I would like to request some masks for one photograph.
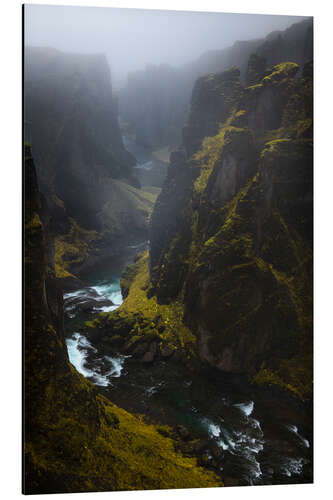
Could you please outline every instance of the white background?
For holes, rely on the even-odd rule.
[[[83,5],[211,11],[315,16],[315,352],[315,485],[183,490],[83,494],[84,498],[99,499],[109,497],[115,500],[184,499],[198,499],[203,496],[208,499],[276,499],[287,498],[318,499],[331,497],[333,477],[332,452],[332,369],[333,365],[332,296],[332,265],[333,255],[332,240],[333,164],[332,160],[333,142],[333,113],[332,36],[333,28],[332,9],[328,1],[286,0],[273,1],[245,0],[222,1],[214,0],[151,0],[113,1],[91,0],[58,1],[30,2],[64,5]],[[1,391],[0,396],[1,437],[0,442],[0,493],[3,499],[19,498],[21,489],[21,102],[21,42],[21,2],[17,0],[2,0],[1,4],[0,113],[0,137],[1,221],[0,342]],[[63,495],[53,495],[52,499],[64,498]]]

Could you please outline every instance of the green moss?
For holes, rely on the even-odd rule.
[[[189,242],[190,234],[188,230],[185,230],[180,233],[176,232],[169,244],[164,250],[162,259],[160,261],[157,273],[152,272],[151,279],[152,288],[155,292],[158,298],[159,302],[169,302],[178,297],[182,289],[188,266],[188,260]],[[183,220],[186,221],[190,220],[189,214],[183,213]]]
[[[209,238],[209,239],[205,241],[204,246],[207,248],[211,248],[216,249],[217,247],[217,245],[214,237],[213,237]]]
[[[312,370],[306,359],[311,359],[311,332],[312,328],[311,277],[309,270],[311,259],[311,250],[293,225],[287,210],[287,221],[278,210],[264,216],[261,206],[265,207],[265,191],[262,180],[267,179],[267,168],[271,168],[279,185],[286,186],[284,178],[291,173],[290,164],[294,167],[291,183],[296,181],[295,175],[300,164],[300,181],[302,176],[301,166],[309,155],[303,141],[296,141],[286,138],[280,138],[266,143],[262,156],[265,161],[254,177],[221,209],[219,217],[221,224],[215,233],[205,240],[196,242],[196,251],[191,256],[189,297],[196,297],[201,280],[207,280],[207,262],[210,266],[209,279],[209,288],[205,293],[206,306],[198,312],[198,320],[211,334],[208,344],[212,356],[219,360],[218,354],[229,346],[233,346],[234,339],[251,339],[242,367],[249,363],[248,370],[255,364],[255,346],[260,344],[262,335],[270,339],[274,356],[267,352],[265,370],[255,379],[256,383],[265,380],[291,391],[300,398],[308,397],[311,392]],[[195,232],[203,232],[196,216],[193,226]],[[283,371],[275,369],[277,358]],[[260,239],[258,242],[258,227],[260,223]],[[192,303],[190,311],[196,310]]]
[[[25,226],[25,230],[28,231],[41,230],[43,227],[43,225],[38,214],[38,213],[35,212],[29,221]]]
[[[46,246],[43,228],[38,211],[31,210],[32,215],[27,222],[25,236],[25,277],[26,281],[25,312],[24,372],[25,376],[25,465],[25,493],[30,494],[99,491],[222,486],[222,481],[212,472],[199,467],[194,458],[186,458],[175,449],[175,443],[171,438],[171,429],[155,424],[147,424],[142,417],[132,415],[114,405],[97,391],[95,386],[78,373],[68,360],[62,327],[62,299],[57,288],[54,272],[47,259],[48,250]],[[71,251],[76,259],[83,238],[85,242],[95,236],[72,223],[70,239],[77,243]],[[37,183],[30,182],[27,187],[26,210],[39,205]],[[56,300],[52,313],[45,300],[45,290]],[[34,179],[33,164],[29,163],[27,168],[30,179]],[[72,244],[66,240],[61,242],[60,251],[67,247]],[[108,317],[103,315],[99,319],[100,323]],[[45,283],[47,273],[51,279]]]
[[[46,323],[47,318],[34,290],[35,294],[29,294],[34,300],[33,306],[26,310],[33,316],[27,331],[26,374],[26,396],[36,406],[27,405],[29,423],[26,434],[25,449],[28,493],[73,492],[172,488],[223,486],[222,482],[214,473],[197,466],[195,458],[185,458],[180,452],[176,451],[171,429],[157,424],[147,424],[142,417],[133,415],[119,408],[97,392],[95,386],[78,373],[65,356],[65,348],[55,327]]]
[[[288,154],[288,145],[290,144],[291,140],[292,139],[284,138],[278,138],[273,140],[266,143],[261,153],[261,158],[263,158],[269,154],[272,155],[281,156],[287,154]]]
[[[155,202],[157,198],[161,191],[161,188],[156,186],[151,186],[143,185],[142,188],[143,191],[147,193],[151,193],[154,197],[153,201]]]
[[[86,321],[85,324],[86,327],[91,328],[95,328],[99,325],[99,321],[96,319],[95,319],[91,321]]]
[[[193,356],[196,352],[196,338],[183,322],[184,306],[181,300],[177,299],[167,304],[159,304],[157,300],[156,296],[149,296],[150,281],[149,280],[148,255],[146,251],[137,262],[136,273],[132,280],[128,295],[120,308],[113,312],[107,314],[104,325],[105,329],[114,333],[119,332],[124,335],[129,337],[127,348],[138,342],[145,341],[149,342],[156,338],[160,340],[164,346],[168,346],[172,349],[181,349]],[[95,319],[89,326],[94,327],[99,326]]]
[[[213,137],[207,137],[203,140],[201,150],[193,157],[200,165],[200,173],[196,180],[194,184],[194,190],[198,193],[202,193],[206,186],[211,173],[212,173],[214,166],[220,155],[223,148],[224,142],[225,129],[222,129],[219,134]]]
[[[299,67],[296,63],[292,62],[283,62],[273,67],[272,72],[268,75],[263,78],[262,83],[265,85],[269,84],[270,85],[282,85],[289,81],[289,80],[295,76],[299,69]]]
[[[193,157],[194,160],[200,168],[200,173],[194,184],[194,191],[199,194],[201,194],[207,186],[208,180],[215,166],[220,159],[224,146],[238,141],[244,134],[248,134],[248,131],[241,127],[237,127],[233,124],[239,122],[246,112],[243,110],[236,111],[234,108],[231,114],[223,125],[220,125],[220,130],[216,136],[204,138],[201,148]]]
[[[194,333],[199,336],[204,332],[209,361],[220,368],[223,354],[232,352],[232,369],[250,374],[258,384],[273,384],[290,391],[302,400],[310,396],[312,381],[312,277],[311,272],[312,252],[308,226],[311,216],[306,211],[310,193],[312,148],[312,109],[309,100],[311,86],[306,75],[299,80],[294,79],[298,66],[293,63],[284,63],[274,67],[258,84],[248,88],[243,99],[236,104],[230,99],[225,106],[229,114],[216,135],[204,139],[200,150],[191,159],[188,166],[199,174],[194,183],[192,193],[181,207],[182,222],[171,234],[156,266],[151,269],[152,283],[149,276],[147,256],[142,256],[137,265],[124,279],[128,295],[123,305],[106,319],[106,331],[124,338],[127,348],[155,335],[159,340],[159,345],[184,350],[191,356],[199,354]],[[253,168],[234,197],[224,205],[211,198],[209,178],[221,167],[224,153],[229,152],[248,159],[250,142],[254,137]],[[273,130],[251,131],[246,124],[251,110],[257,111],[258,97],[268,88],[279,119],[267,122],[278,128]],[[223,94],[224,98],[232,87],[224,86],[221,75],[209,75],[203,78],[204,90],[218,98]],[[165,294],[171,303],[161,305],[154,294],[173,283],[180,277],[182,282],[172,300],[170,292]],[[200,89],[198,85],[193,105],[196,110],[200,108]],[[188,231],[191,235],[185,243],[184,234]],[[298,214],[299,207],[304,208],[304,213]],[[190,327],[184,325],[184,316]],[[187,187],[191,189],[191,179]]]
[[[195,458],[185,458],[181,453],[176,451],[174,441],[170,438],[172,431],[165,426],[148,424],[139,416],[134,416],[114,405],[101,395],[93,395],[92,387],[77,374],[74,378],[80,377],[67,393],[60,387],[54,393],[52,381],[47,394],[46,400],[41,410],[44,419],[40,422],[40,437],[38,441],[27,441],[25,450],[29,460],[30,469],[35,470],[38,481],[42,483],[42,491],[73,492],[118,490],[125,490],[223,486],[222,481],[214,473],[197,466]],[[79,392],[81,400],[75,402],[86,415],[90,414],[91,422],[83,415],[73,413],[72,407]],[[52,485],[43,484],[43,477],[52,477]],[[56,414],[52,409],[53,404],[57,409]],[[69,380],[64,382],[66,388]]]
[[[312,353],[308,353],[308,354],[297,356],[291,359],[280,360],[280,366],[275,370],[266,367],[264,362],[259,371],[253,379],[253,382],[259,385],[277,386],[290,392],[303,401],[312,396],[313,388],[313,357]]]
[[[71,225],[68,234],[56,237],[54,242],[55,250],[55,265],[56,277],[61,278],[71,276],[73,277],[69,270],[73,265],[81,263],[89,256],[91,248],[96,241],[98,241],[99,237],[98,232],[87,230],[79,225],[74,219],[70,219],[70,223]]]
[[[248,89],[245,90],[252,92],[250,93],[254,93],[262,90],[263,88],[263,84],[261,83],[257,83],[259,84],[252,85],[246,88]]]
[[[55,203],[59,208],[64,209],[65,207],[64,201],[61,199],[54,193],[52,197],[52,198]]]
[[[120,282],[121,289],[123,297],[126,298],[129,292],[130,287],[138,271],[140,264],[140,260],[138,259],[132,264],[127,266],[124,270],[121,277]]]
[[[146,232],[148,229],[151,215],[158,193],[156,190],[150,190],[138,189],[124,182],[114,179],[109,183],[108,190],[109,194],[107,202],[103,205],[102,209],[98,215],[99,220],[105,229],[103,233],[111,239],[127,236],[129,230],[133,231]]]

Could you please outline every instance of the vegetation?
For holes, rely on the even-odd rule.
[[[313,392],[313,379],[312,375],[313,371],[313,356],[311,352],[302,356],[295,356],[294,358],[281,360],[280,365],[275,371],[265,367],[264,363],[253,379],[254,382],[259,385],[277,386],[291,392],[298,398],[303,401],[310,397]]]
[[[81,227],[74,219],[70,218],[70,229],[67,235],[56,237],[54,242],[55,250],[55,272],[57,278],[62,278],[74,275],[69,272],[69,270],[73,265],[81,263],[87,258],[93,245],[100,238],[97,232],[93,230],[88,230]]]
[[[199,80],[193,92],[192,107],[185,148],[191,152],[188,159],[181,153],[175,155],[155,210],[150,252],[139,254],[132,265],[127,267],[120,281],[125,301],[116,311],[100,314],[85,323],[87,335],[103,351],[121,350],[146,363],[169,358],[195,367],[197,358],[225,372],[244,373],[258,386],[277,387],[304,402],[312,395],[312,66],[307,64],[299,80],[294,80],[299,68],[297,64],[285,62],[266,70],[261,59],[253,57],[252,85],[243,90],[239,81],[239,70],[234,67],[217,75],[207,75]],[[54,238],[54,267],[47,242],[48,218],[41,215],[41,204],[30,147],[25,145],[25,162],[27,185],[25,224],[26,315],[25,370],[27,424],[25,430],[26,479],[29,493],[96,491],[219,486],[223,483],[212,471],[199,467],[195,459],[182,454],[170,428],[146,421],[143,416],[130,414],[107,399],[68,362],[62,322],[62,298],[55,278],[73,276],[70,271],[85,260],[103,235],[118,236],[129,226],[147,230],[158,191],[138,189],[120,180],[112,180],[107,186],[112,201],[104,204],[98,214],[103,228],[101,233],[83,228],[75,219],[69,217],[69,231]],[[65,202],[54,193],[53,202],[59,210],[64,210]]]
[[[133,232],[141,233],[141,236],[147,233],[148,226],[153,207],[158,193],[151,190],[138,189],[124,182],[118,180],[114,180],[108,184],[109,200],[103,206],[99,216],[105,235],[108,234],[111,239],[122,237],[127,234],[130,227]]]
[[[62,324],[62,294],[58,288],[52,263],[49,259],[43,225],[39,218],[40,201],[32,157],[27,154],[26,161],[25,260],[26,291],[25,298],[25,407],[26,413],[25,430],[25,494],[145,489],[222,486],[222,482],[214,473],[198,466],[195,458],[185,458],[177,448],[177,443],[171,438],[172,432],[166,427],[145,422],[143,417],[132,415],[116,406],[98,392],[95,386],[78,373],[69,362],[66,349]],[[85,246],[95,236],[72,222],[70,237],[80,245],[83,238]],[[143,269],[142,283],[139,276],[138,288],[142,286],[147,272]],[[64,249],[69,244],[64,240]]]
[[[180,300],[184,305],[183,313],[186,323],[205,350],[197,349],[198,355],[214,366],[226,371],[244,371],[258,384],[278,385],[302,399],[311,397],[312,381],[312,224],[311,200],[312,186],[312,65],[306,65],[300,80],[294,78],[299,69],[297,64],[286,62],[264,71],[256,83],[238,94],[238,98],[217,133],[203,138],[200,148],[185,166],[197,173],[192,188],[192,197],[184,200],[184,205],[177,208],[178,213],[187,214],[172,230],[159,258],[160,266],[152,269],[154,293],[162,289],[165,282],[166,301]],[[175,280],[173,270],[178,268],[180,255],[186,269],[183,283],[176,298],[172,297],[169,283]],[[219,88],[219,76],[208,75],[204,80],[208,93]],[[200,94],[198,88],[195,94],[195,109],[200,109],[207,96]],[[189,241],[183,237],[188,226],[192,229]],[[153,235],[152,252],[159,246]],[[271,108],[267,106],[267,90],[269,94]],[[185,182],[179,175],[175,182]],[[214,119],[224,115],[217,111]],[[232,69],[229,74],[236,76]]]
[[[224,124],[220,126],[218,134],[212,137],[204,137],[201,148],[193,157],[200,169],[200,172],[194,184],[194,189],[198,194],[203,193],[207,185],[209,177],[217,163],[221,160],[223,148],[228,145],[233,148],[238,147],[242,147],[242,141],[247,140],[250,133],[248,129],[237,126],[242,122],[242,118],[245,113],[244,109],[237,111],[235,107],[232,112]]]
[[[125,273],[125,279],[129,288],[127,297],[119,309],[110,313],[101,313],[93,322],[86,322],[86,327],[94,329],[100,327],[104,330],[108,330],[110,336],[119,335],[123,340],[123,344],[126,340],[125,349],[130,350],[136,343],[157,340],[160,349],[170,348],[173,352],[179,349],[184,350],[187,356],[196,354],[196,339],[187,326],[183,323],[183,311],[184,307],[180,299],[167,304],[159,304],[155,295],[150,296],[149,291],[150,284],[148,262],[148,255],[146,251],[137,261],[131,269]]]
[[[272,70],[269,74],[264,77],[262,81],[263,85],[267,85],[267,84],[280,86],[286,84],[290,84],[293,78],[297,73],[299,69],[298,64],[291,62],[285,62],[275,65]]]
[[[223,486],[223,482],[211,472],[198,467],[195,458],[185,458],[175,447],[175,441],[164,434],[173,434],[166,428],[162,436],[159,426],[146,423],[142,417],[133,415],[117,407],[104,397],[95,393],[95,388],[70,366],[64,369],[64,374],[50,380],[46,390],[44,403],[40,409],[39,420],[39,439],[26,442],[26,452],[30,470],[33,470],[33,478],[30,485],[31,492],[72,492],[172,488],[203,487]],[[47,477],[51,480],[50,485],[46,484]]]

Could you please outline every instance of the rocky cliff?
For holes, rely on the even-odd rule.
[[[313,58],[313,27],[312,18],[295,24],[283,31],[270,33],[266,38],[244,41],[236,41],[233,46],[220,50],[213,50],[205,53],[196,60],[176,69],[166,65],[156,66],[148,66],[145,70],[134,73],[129,76],[127,85],[119,92],[120,113],[132,133],[136,134],[137,141],[154,148],[168,146],[177,146],[182,143],[182,131],[191,109],[189,100],[194,83],[198,78],[210,73],[218,73],[235,65],[240,69],[241,83],[245,83],[247,79],[249,56],[254,53],[265,60],[270,67],[284,61],[291,61],[303,66],[305,62]]]
[[[96,337],[106,350],[116,334],[118,343],[144,361],[151,361],[171,356],[185,361],[196,358],[225,372],[246,373],[254,382],[281,386],[301,398],[309,397],[312,389],[312,194],[313,185],[312,120],[312,62],[301,68],[294,62],[285,62],[268,69],[261,68],[254,85],[242,87],[237,67],[199,79],[193,89],[190,121],[185,131],[183,147],[171,155],[168,176],[152,214],[149,259],[144,254],[124,275],[123,286],[128,298],[116,312],[97,319],[91,327],[100,328],[109,335]]]
[[[95,386],[78,373],[69,362],[63,334],[63,313],[62,294],[55,276],[52,254],[52,239],[49,233],[49,217],[38,188],[36,173],[30,147],[26,146],[24,156],[25,203],[24,274],[25,281],[24,360],[24,453],[23,492],[29,494],[146,489],[220,486],[222,482],[213,473],[198,466],[194,458],[185,458],[178,450],[170,428],[145,423],[142,418],[134,416],[118,407],[99,393]]]
[[[198,339],[198,351],[201,358],[224,371],[245,372],[256,376],[256,381],[273,380],[302,394],[311,391],[312,297],[312,68],[310,63],[305,66],[300,80],[294,79],[300,68],[294,63],[282,63],[267,71],[257,84],[241,89],[236,77],[230,84],[230,71],[210,77],[219,91],[215,112],[215,123],[220,123],[218,134],[203,138],[200,147],[184,145],[188,155],[186,161],[170,164],[173,177],[169,182],[191,191],[180,207],[175,204],[175,213],[161,192],[152,219],[150,264],[153,292],[160,302],[169,302],[181,294],[185,305],[184,320]],[[174,220],[179,212],[188,214],[184,222],[174,223],[164,240],[160,239],[159,228],[168,220]],[[203,90],[203,100],[208,99],[207,80],[196,83]],[[195,144],[199,144],[197,121],[193,113],[195,136]],[[232,85],[237,103],[226,92]],[[200,130],[202,137],[207,135],[207,122]],[[182,276],[175,287],[174,276]],[[198,89],[194,90],[192,99],[197,99]],[[225,111],[227,102],[230,106],[226,116]],[[210,115],[208,124],[214,123]],[[226,101],[223,107],[219,100]]]
[[[143,193],[133,174],[134,158],[124,147],[118,123],[118,100],[113,96],[109,66],[104,55],[88,55],[64,53],[54,49],[27,47],[25,51],[24,86],[25,93],[24,100],[25,137],[32,145],[41,191],[47,199],[52,220],[50,230],[58,239],[57,276],[66,276],[69,271],[76,273],[76,268],[92,254],[106,246],[112,249],[123,238],[146,238],[149,217],[154,199],[149,193]]]

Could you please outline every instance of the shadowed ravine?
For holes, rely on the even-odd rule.
[[[226,485],[281,484],[312,482],[312,444],[310,440],[312,425],[307,413],[299,411],[298,407],[285,399],[254,388],[244,377],[221,373],[217,370],[205,367],[198,372],[190,370],[181,363],[166,361],[146,365],[131,356],[120,353],[113,356],[101,355],[85,336],[84,322],[88,317],[81,305],[93,298],[98,301],[91,315],[111,311],[120,306],[123,300],[120,287],[120,277],[125,266],[132,261],[135,255],[147,247],[146,242],[138,245],[125,248],[121,259],[105,261],[81,278],[90,286],[64,295],[65,307],[67,346],[70,360],[77,370],[92,381],[101,391],[115,403],[129,411],[145,415],[153,420],[175,427],[180,425],[186,427],[192,437],[209,442],[208,450],[205,454],[205,461],[202,465],[218,469]],[[145,167],[150,161],[149,153],[138,149],[133,141],[127,140],[125,145],[138,159],[138,167]],[[186,449],[186,443],[183,451],[195,454],[196,450]],[[107,299],[114,304],[105,305]]]
[[[206,368],[199,375],[179,364],[162,361],[148,367],[128,356],[121,354],[112,357],[101,355],[90,343],[84,335],[84,322],[87,318],[82,310],[82,304],[90,300],[93,295],[96,301],[111,300],[115,305],[97,307],[95,312],[115,310],[121,303],[120,277],[123,267],[132,259],[135,252],[145,248],[144,243],[138,249],[127,248],[122,258],[117,261],[106,262],[83,277],[90,286],[64,295],[65,307],[67,346],[70,360],[77,370],[94,383],[98,389],[120,406],[135,413],[145,414],[152,419],[175,427],[179,425],[185,426],[194,437],[210,441],[211,453],[207,453],[205,466],[218,462],[220,472],[226,484],[282,484],[312,482],[312,443],[308,442],[311,435],[311,423],[305,413],[300,412],[286,400],[260,392],[248,384],[245,379]],[[72,298],[81,298],[73,307]]]
[[[76,53],[29,45],[25,49],[24,72],[24,232],[25,320],[24,345],[24,443],[23,490],[25,494],[194,488],[252,485],[313,483],[313,67],[312,18],[308,18],[262,38],[239,41],[228,47],[219,47],[176,69],[175,64],[148,64],[146,69],[128,73],[128,83],[119,89],[113,79],[113,56],[110,61],[105,49],[85,55],[85,43]]]

